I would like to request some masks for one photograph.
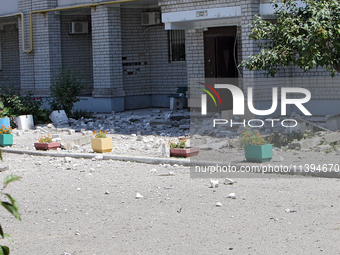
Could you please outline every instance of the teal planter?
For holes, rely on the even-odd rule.
[[[0,118],[0,127],[2,127],[2,125],[3,125],[8,128],[10,127],[10,118],[6,117],[4,118]]]
[[[0,145],[1,147],[12,146],[13,142],[13,135],[11,134],[0,134]]]
[[[245,150],[245,156],[248,162],[258,162],[263,163],[261,162],[266,162],[270,161],[273,155],[272,152],[272,144],[268,144],[264,145],[249,145],[244,148]]]

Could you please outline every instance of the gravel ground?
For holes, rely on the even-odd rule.
[[[339,254],[340,247],[339,236],[340,221],[339,214],[339,204],[340,200],[339,179],[333,179],[292,176],[288,178],[261,178],[237,179],[234,185],[224,185],[221,178],[219,188],[209,188],[209,179],[190,179],[189,168],[180,166],[149,165],[130,162],[108,161],[94,161],[90,159],[73,159],[69,162],[64,162],[64,158],[57,158],[20,155],[4,153],[4,164],[10,165],[10,170],[0,173],[2,179],[10,173],[20,175],[23,179],[19,182],[14,182],[5,190],[20,202],[22,221],[18,222],[4,209],[0,211],[2,228],[12,236],[16,245],[11,254],[15,255],[64,254],[108,255],[117,254]],[[236,193],[236,199],[227,198],[229,193]],[[143,198],[135,199],[137,193],[141,194]],[[222,207],[215,206],[219,201]]]
[[[340,198],[339,179],[293,176],[277,179],[278,175],[257,175],[264,178],[242,178],[232,185],[223,185],[223,179],[219,179],[220,185],[215,188],[210,188],[210,179],[190,179],[190,168],[181,166],[156,165],[108,160],[72,159],[45,157],[4,153],[4,161],[1,165],[9,165],[9,169],[0,173],[0,180],[9,174],[16,174],[22,177],[21,181],[10,184],[6,191],[19,201],[22,221],[18,222],[4,209],[0,210],[2,228],[14,238],[15,246],[11,254],[16,255],[67,255],[82,254],[86,255],[143,254],[322,254],[339,254],[340,246],[339,236],[340,220],[339,214]],[[110,134],[113,138],[113,151],[109,154],[152,157],[162,158],[162,144],[178,137],[155,135],[143,135],[141,141],[135,134],[131,133]],[[283,157],[282,162],[269,162],[273,164],[339,164],[337,151],[317,152],[310,150],[287,150],[275,148],[272,153]],[[46,133],[40,129],[21,132],[14,129],[14,143],[12,148],[34,151],[33,143],[44,134],[59,134],[63,140],[83,136],[80,132],[69,136],[67,131],[63,132],[45,128]],[[215,157],[239,164],[244,164],[244,151],[229,146],[210,150],[201,150],[199,156],[213,161]],[[68,150],[73,153],[92,152],[91,145],[86,145]],[[200,137],[201,141],[207,140],[213,143],[217,143],[223,140]],[[236,193],[236,199],[227,198],[230,193]],[[142,194],[143,198],[136,199],[136,193]],[[7,240],[1,243],[8,245]]]

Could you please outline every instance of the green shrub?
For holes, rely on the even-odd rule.
[[[60,70],[58,74],[55,77],[50,88],[52,97],[49,101],[50,106],[52,111],[57,110],[64,110],[67,115],[71,115],[74,104],[79,101],[84,99],[79,98],[79,94],[80,95],[84,87],[84,85],[76,72],[72,72],[71,68],[69,65],[64,71]]]
[[[41,107],[43,102],[42,97],[33,97],[33,92],[29,91],[23,96],[18,93],[12,85],[8,87],[3,89],[3,93],[0,94],[0,108],[3,111],[0,113],[0,117],[8,116],[9,117],[15,117],[21,115],[25,115],[32,114],[34,119],[34,123],[43,123],[49,121],[49,118],[48,118],[50,111]]]

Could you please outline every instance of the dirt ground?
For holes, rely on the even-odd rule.
[[[0,173],[0,180],[9,174],[16,174],[22,177],[22,181],[11,183],[5,191],[11,194],[19,202],[22,221],[17,221],[4,209],[0,210],[2,228],[13,237],[15,246],[11,253],[15,255],[78,254],[90,255],[137,254],[304,254],[339,254],[340,246],[339,235],[340,227],[339,206],[340,198],[339,179],[292,176],[288,178],[270,178],[270,174],[262,178],[237,179],[234,185],[224,185],[221,178],[218,188],[209,188],[210,179],[190,179],[190,168],[180,166],[167,166],[115,161],[94,161],[90,159],[74,159],[65,163],[63,158],[56,158],[4,153],[4,163],[9,165],[9,170]],[[230,193],[236,193],[236,199],[227,198]],[[144,197],[136,199],[137,192]],[[218,201],[223,206],[217,207]],[[8,244],[5,240],[1,244]]]

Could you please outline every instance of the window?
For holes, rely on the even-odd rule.
[[[169,61],[171,62],[180,61],[184,61],[186,60],[185,55],[185,31],[183,30],[170,30],[169,33]]]

